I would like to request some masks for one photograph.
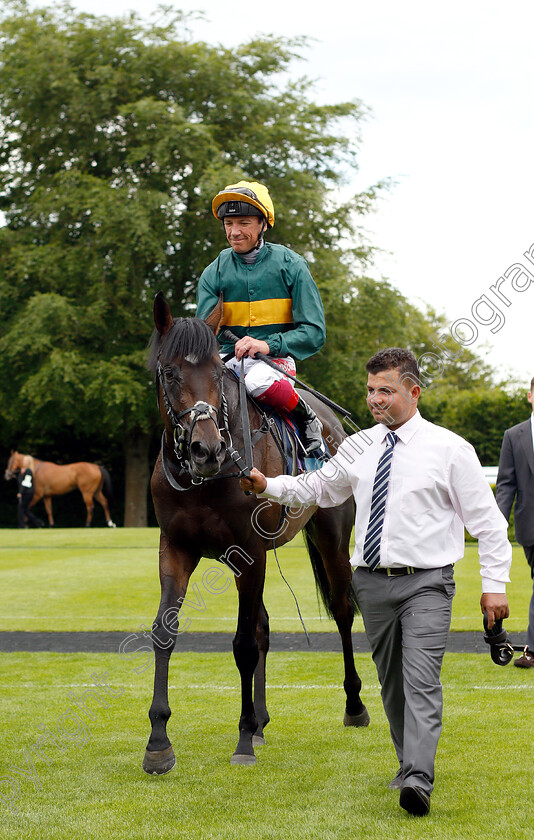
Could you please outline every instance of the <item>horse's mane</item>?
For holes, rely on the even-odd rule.
[[[217,350],[217,342],[213,332],[204,321],[197,318],[176,318],[173,325],[167,333],[163,336],[155,329],[150,340],[147,366],[154,376],[158,362],[166,364],[177,358],[188,358],[196,363],[201,363],[210,359]]]

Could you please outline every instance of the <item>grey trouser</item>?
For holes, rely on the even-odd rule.
[[[356,597],[363,619],[382,690],[381,695],[393,742],[404,777],[403,786],[418,786],[429,792],[433,790],[435,756],[442,725],[442,691],[440,673],[450,625],[452,601],[455,590],[452,564],[443,568],[417,571],[413,574],[391,577],[358,566],[354,571],[352,581]]]
[[[534,582],[533,584],[533,589],[530,602],[529,611],[529,621],[526,638],[526,643],[530,652],[534,653]],[[531,575],[534,580],[534,545],[529,546],[524,546],[524,551],[531,570]]]

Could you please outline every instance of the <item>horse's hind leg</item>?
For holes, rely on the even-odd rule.
[[[168,772],[175,766],[175,757],[166,729],[171,713],[168,698],[168,678],[170,658],[175,646],[178,629],[178,617],[181,601],[185,596],[189,579],[199,560],[179,551],[161,534],[160,541],[160,563],[161,597],[159,608],[151,630],[155,656],[154,693],[149,715],[152,727],[143,762],[143,768],[147,773],[160,775]]]
[[[351,574],[348,545],[353,519],[352,506],[347,504],[346,508],[328,509],[318,509],[306,527],[309,552],[315,567],[322,564],[330,590],[330,600],[329,607],[338,628],[342,644],[344,667],[344,688],[346,696],[346,705],[344,719],[344,726],[368,726],[370,721],[368,712],[360,697],[362,685],[355,666],[351,632],[355,609],[352,593]],[[315,557],[311,556],[316,551]]]
[[[83,492],[82,494],[86,507],[87,513],[85,527],[90,527],[91,525],[94,512],[94,507],[93,496],[87,492]]]
[[[264,729],[270,719],[266,704],[266,659],[269,648],[269,618],[264,604],[262,600],[259,611],[256,635],[258,646],[259,656],[258,663],[254,672],[254,706],[257,722],[257,727],[253,737],[253,746],[265,744]]]
[[[111,518],[110,512],[106,497],[105,497],[103,493],[100,489],[93,495],[93,500],[99,502],[103,509],[105,514],[106,524],[110,527],[114,527],[114,524]]]
[[[53,516],[52,501],[50,496],[44,496],[43,501],[47,515],[50,527],[54,527],[55,524]],[[31,505],[32,507],[39,501],[40,497],[34,495]]]

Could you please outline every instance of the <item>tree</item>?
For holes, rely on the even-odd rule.
[[[306,46],[305,39],[259,38],[232,50],[189,41],[182,33],[188,18],[169,10],[156,24],[148,24],[134,14],[118,19],[80,14],[67,4],[34,10],[21,0],[9,4],[0,24],[0,206],[7,223],[1,230],[0,311],[6,331],[0,341],[0,411],[12,434],[36,443],[61,430],[64,436],[95,434],[124,442],[126,474],[126,525],[145,524],[149,440],[157,421],[152,387],[144,367],[144,348],[151,331],[151,300],[159,288],[171,299],[174,314],[191,313],[199,274],[225,242],[209,211],[212,196],[223,186],[242,177],[267,182],[276,202],[277,220],[271,241],[281,241],[308,257],[331,312],[343,315],[344,329],[351,331],[350,305],[354,292],[355,267],[369,255],[363,243],[344,251],[339,242],[355,240],[355,219],[372,205],[375,188],[344,203],[332,199],[344,175],[357,165],[357,129],[364,110],[359,102],[320,106],[310,100],[310,81],[287,81],[284,75]],[[337,338],[326,351],[322,363],[342,356]]]
[[[426,419],[449,428],[466,439],[474,446],[483,465],[489,466],[498,465],[504,431],[509,427],[528,419],[529,408],[524,391],[508,393],[503,387],[481,387],[471,390],[459,390],[449,387],[422,395],[421,410]]]

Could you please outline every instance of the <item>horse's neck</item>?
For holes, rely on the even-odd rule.
[[[242,437],[241,407],[239,382],[233,373],[228,371],[227,375],[224,380],[224,393],[226,398],[228,410],[228,422],[232,435],[237,434]],[[253,423],[259,413],[255,406],[247,396],[244,388],[243,395],[246,400],[249,417]]]

